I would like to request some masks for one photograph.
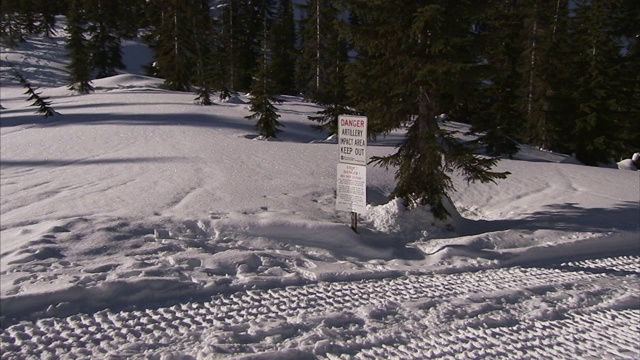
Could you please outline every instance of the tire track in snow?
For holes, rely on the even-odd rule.
[[[639,257],[625,256],[573,262],[550,267],[515,267],[454,274],[416,275],[391,279],[318,284],[261,290],[251,290],[213,296],[210,301],[185,303],[173,306],[113,312],[105,310],[90,314],[78,314],[64,318],[49,318],[23,322],[7,327],[0,336],[1,359],[50,358],[205,358],[211,357],[365,359],[393,358],[412,359],[460,358],[637,358],[640,354],[637,334],[640,330],[640,312],[637,293],[640,270]],[[588,269],[612,269],[610,273]]]

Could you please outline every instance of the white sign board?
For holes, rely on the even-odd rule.
[[[367,141],[367,117],[361,116],[352,116],[340,115],[338,121],[339,155],[339,162],[360,165],[366,165],[367,163],[366,151]]]
[[[366,166],[339,163],[337,166],[337,187],[336,210],[358,213],[362,214],[366,213]]]

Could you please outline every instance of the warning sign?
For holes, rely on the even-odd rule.
[[[340,115],[338,121],[339,155],[339,162],[360,165],[366,165],[367,161],[366,153],[367,139],[367,117],[361,116],[352,116]]]
[[[346,164],[339,163],[337,166],[337,189],[336,210],[358,213],[362,214],[366,213],[366,166]]]

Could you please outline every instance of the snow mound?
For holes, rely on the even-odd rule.
[[[96,90],[108,91],[121,90],[125,90],[129,91],[137,89],[142,89],[157,88],[162,84],[162,80],[160,79],[142,75],[130,74],[122,74],[109,77],[98,79],[92,81]]]
[[[631,159],[626,159],[622,160],[619,162],[617,164],[618,169],[623,170],[627,170],[636,171],[638,170],[638,166],[636,165],[640,164],[640,153],[635,152],[637,153],[634,153]]]
[[[453,222],[451,220],[441,221],[435,218],[429,205],[420,206],[410,210],[403,203],[401,199],[396,198],[386,204],[378,206],[367,205],[367,212],[363,217],[363,225],[376,232],[391,235],[399,241],[404,243],[433,237],[448,232],[452,229]]]
[[[221,103],[232,104],[237,104],[239,105],[246,104],[246,103],[239,95],[235,94],[221,101]]]

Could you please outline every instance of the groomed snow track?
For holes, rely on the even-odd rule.
[[[2,359],[56,358],[161,359],[239,358],[260,359],[471,359],[479,358],[512,359],[640,358],[640,306],[638,292],[640,285],[640,256],[623,256],[544,266],[515,267],[451,274],[413,275],[399,278],[350,282],[322,283],[292,287],[242,291],[226,295],[216,295],[206,301],[127,311],[105,310],[90,314],[78,314],[63,318],[43,318],[33,321],[23,321],[3,329],[1,336]]]

